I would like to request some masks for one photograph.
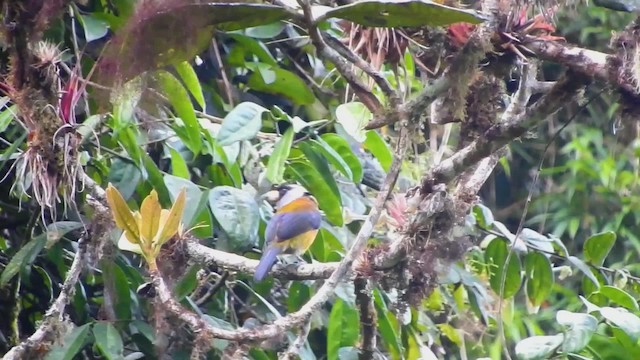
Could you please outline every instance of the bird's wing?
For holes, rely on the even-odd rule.
[[[315,230],[319,228],[321,223],[321,214],[317,211],[301,211],[297,212],[280,213],[273,216],[266,229],[266,240],[269,242],[274,241],[285,241],[311,230]]]

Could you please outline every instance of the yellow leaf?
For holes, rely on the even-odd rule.
[[[151,243],[159,230],[160,224],[160,218],[162,209],[158,200],[158,193],[153,189],[150,194],[144,199],[140,208],[141,219],[140,224],[140,229],[141,241],[147,243]]]
[[[118,191],[110,182],[106,190],[106,196],[114,218],[117,227],[125,231],[125,234],[128,233],[127,237],[131,242],[136,243],[140,241],[140,235],[138,225],[130,209],[121,195]]]
[[[185,206],[186,196],[186,189],[183,188],[176,199],[170,211],[162,214],[160,229],[154,240],[154,245],[158,247],[158,248],[175,235],[178,230]]]

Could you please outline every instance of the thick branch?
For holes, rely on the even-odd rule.
[[[377,314],[374,306],[372,292],[368,280],[364,278],[357,278],[354,283],[356,300],[356,304],[358,305],[360,312],[361,340],[359,359],[372,359],[377,346],[376,344]]]
[[[551,91],[525,112],[508,121],[499,122],[487,130],[483,135],[461,150],[442,162],[423,179],[423,190],[428,190],[433,184],[442,183],[448,183],[470,166],[498,150],[513,140],[521,136],[527,131],[541,122],[567,104],[574,100],[581,89],[583,89],[587,82],[586,78],[573,74],[570,76],[566,76],[554,86]]]
[[[532,51],[541,59],[559,63],[578,73],[600,80],[619,87],[633,94],[637,94],[637,90],[632,80],[623,76],[623,69],[615,55],[605,53],[555,42],[547,41],[534,41],[526,43],[527,48]]]
[[[199,244],[194,241],[187,242],[187,252],[192,261],[202,264],[212,265],[231,271],[250,274],[254,273],[259,261],[247,258],[243,256],[209,248]],[[295,267],[277,264],[273,268],[269,274],[277,278],[294,280],[327,279],[336,269],[339,263],[336,262],[326,263],[302,264]]]

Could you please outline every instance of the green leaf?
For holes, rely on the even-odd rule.
[[[190,63],[186,61],[178,63],[174,66],[177,72],[180,77],[186,88],[191,94],[194,98],[202,110],[204,111],[206,105],[203,92],[198,78],[196,73]]]
[[[567,259],[584,274],[589,278],[597,289],[601,288],[600,287],[600,283],[592,272],[588,265],[580,259],[574,256],[569,256]]]
[[[106,22],[91,15],[82,15],[76,11],[75,14],[80,20],[83,26],[84,31],[85,39],[87,43],[100,39],[107,35],[109,30],[109,26]]]
[[[479,226],[484,229],[491,229],[492,225],[493,225],[494,219],[493,215],[490,209],[485,206],[481,204],[476,204],[473,209],[473,213],[476,220]]]
[[[359,332],[359,323],[358,312],[347,304],[342,300],[338,298],[332,306],[327,327],[327,357],[329,360],[338,359],[339,350],[341,347],[354,345],[358,338]]]
[[[218,132],[217,137],[218,145],[223,146],[229,145],[239,141],[253,139],[258,133],[262,125],[262,114],[269,111],[265,108],[252,102],[242,102],[235,107],[232,111],[227,114],[222,122],[222,126]]]
[[[313,146],[315,150],[323,154],[336,170],[340,172],[346,177],[352,180],[353,176],[352,170],[342,157],[327,143],[324,140],[321,139],[317,140],[308,140]]]
[[[327,219],[333,224],[339,227],[343,225],[341,198],[335,194],[331,186],[325,182],[322,175],[312,166],[306,162],[297,161],[290,164],[289,168],[294,178],[300,182],[318,201],[320,210],[324,211]]]
[[[236,42],[232,48],[231,52],[227,57],[230,64],[239,67],[244,67],[246,63],[245,59],[248,56],[255,55],[260,62],[275,66],[277,66],[277,62],[264,43],[244,35],[236,33],[225,34]]]
[[[270,39],[275,37],[281,33],[285,28],[285,23],[279,21],[270,24],[262,25],[245,29],[244,32],[247,36],[258,39]]]
[[[515,251],[511,257],[508,266],[505,266],[507,257],[509,252],[509,248],[506,240],[502,238],[495,238],[488,246],[485,252],[485,260],[490,268],[490,283],[491,287],[496,293],[500,293],[502,276],[503,272],[506,268],[506,273],[503,296],[506,299],[516,294],[520,287],[522,279],[520,272],[521,267],[519,259]]]
[[[301,282],[292,282],[288,292],[287,305],[288,313],[292,313],[299,310],[311,297],[311,290],[308,286]]]
[[[368,150],[379,162],[385,171],[389,171],[389,169],[393,161],[393,153],[388,145],[382,138],[378,132],[374,130],[368,130],[366,133],[366,139],[363,144],[364,148]]]
[[[50,352],[46,355],[45,360],[73,360],[83,347],[87,340],[90,330],[91,324],[86,324],[74,329],[62,339],[61,344],[53,346]]]
[[[172,202],[174,202],[180,192],[184,188],[186,188],[186,204],[189,204],[185,208],[183,213],[181,222],[187,227],[193,225],[193,221],[197,218],[200,213],[206,206],[206,201],[201,205],[201,200],[203,196],[203,191],[195,184],[189,180],[167,174],[164,177],[164,182],[171,195]]]
[[[634,12],[640,10],[640,1],[636,0],[594,0],[594,5],[618,11],[630,12]]]
[[[329,187],[335,196],[341,199],[340,196],[340,192],[331,170],[326,159],[318,152],[315,149],[309,142],[303,142],[298,145],[300,150],[304,153],[307,159],[313,167],[319,174],[324,181]]]
[[[282,137],[275,145],[272,153],[269,158],[266,173],[267,179],[273,184],[281,184],[284,180],[285,162],[289,156],[293,140],[293,128],[289,128]]]
[[[378,329],[385,345],[392,355],[392,359],[400,359],[402,355],[400,337],[399,339],[398,333],[393,323],[395,319],[393,319],[394,315],[388,309],[386,303],[385,303],[379,290],[376,288],[373,292],[374,296],[374,303],[378,317]]]
[[[622,306],[632,311],[640,311],[637,301],[628,293],[623,290],[613,286],[605,285],[600,288],[597,293],[601,294],[617,304]]]
[[[587,262],[597,266],[602,266],[607,255],[608,255],[616,241],[616,234],[610,231],[593,235],[586,240],[584,246],[584,255]]]
[[[129,285],[129,280],[120,266],[112,262],[113,265],[111,269],[115,288],[114,310],[119,320],[128,321],[131,319],[131,293]]]
[[[37,236],[21,247],[11,259],[2,272],[0,276],[0,288],[5,287],[13,277],[20,272],[30,267],[48,242],[55,242],[71,231],[81,228],[83,224],[79,222],[56,222],[48,226],[45,232]]]
[[[336,134],[327,133],[321,136],[321,139],[325,141],[330,146],[335,150],[348,165],[353,175],[350,179],[355,183],[361,183],[363,175],[363,170],[362,165],[359,158],[355,155],[348,142],[343,138]]]
[[[360,143],[364,142],[367,138],[365,127],[373,116],[366,106],[359,102],[351,102],[349,103],[345,103],[338,106],[335,111],[336,120],[353,139]]]
[[[16,116],[18,110],[17,109],[17,105],[12,105],[8,107],[4,110],[5,111],[0,112],[0,133],[4,132],[11,123]]]
[[[318,18],[317,22],[330,18],[338,18],[347,20],[361,25],[373,27],[410,27],[433,26],[442,26],[460,22],[478,24],[485,20],[478,12],[459,9],[424,0],[363,0],[352,4],[336,7],[328,11]]]
[[[553,286],[554,280],[551,264],[550,263],[546,256],[538,252],[531,252],[526,255],[524,260],[526,277],[526,293],[529,300],[533,306],[540,306],[550,293]]]
[[[310,250],[316,260],[323,262],[340,261],[342,257],[340,254],[344,252],[344,247],[336,237],[329,231],[327,229],[321,228],[318,233],[316,239],[312,244]]]
[[[640,318],[634,314],[622,308],[603,307],[599,309],[600,314],[607,320],[617,326],[633,339],[634,342],[640,338]]]
[[[165,184],[163,174],[148,154],[145,151],[142,155],[142,160],[144,168],[145,173],[143,175],[146,180],[152,185],[153,189],[157,191],[159,197],[160,203],[166,206],[172,205],[170,194]]]
[[[549,358],[562,343],[565,335],[561,334],[551,336],[535,336],[523,339],[516,344],[515,349],[516,355],[519,360],[540,360]]]
[[[566,353],[578,352],[587,346],[592,336],[597,329],[598,321],[594,316],[588,314],[576,313],[563,310],[559,310],[556,315],[556,319],[558,323],[568,328],[566,332],[562,346],[562,351]]]
[[[249,76],[247,85],[254,90],[266,93],[284,96],[293,102],[298,105],[308,105],[314,103],[315,96],[302,79],[294,73],[276,66],[263,63],[254,63],[255,71]]]
[[[96,346],[104,356],[108,359],[118,360],[123,359],[123,343],[119,333],[111,323],[103,322],[98,322],[93,327],[93,332]]]
[[[214,216],[224,231],[232,240],[231,247],[235,250],[246,250],[257,243],[257,235],[260,217],[258,206],[253,196],[247,192],[228,186],[218,186],[211,190],[209,194],[209,204]]]
[[[195,115],[195,111],[190,98],[187,92],[179,80],[175,78],[172,74],[163,70],[157,71],[157,76],[164,92],[176,112],[176,114],[180,119],[186,132],[181,138],[184,143],[194,154],[198,154],[202,147],[202,142],[201,129],[198,121]]]
[[[180,153],[172,147],[169,147],[171,158],[171,163],[172,173],[174,176],[186,179],[190,179],[190,173],[188,169],[187,165],[184,159]]]
[[[173,291],[175,297],[178,301],[182,301],[182,300],[196,289],[198,282],[197,274],[201,267],[197,266],[191,266],[185,275],[184,274],[176,285]]]

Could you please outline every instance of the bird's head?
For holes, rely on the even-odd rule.
[[[275,205],[276,210],[279,209],[295,200],[305,197],[310,199],[317,203],[316,199],[303,187],[299,185],[295,184],[283,184],[276,186],[271,190],[263,195],[263,198],[267,200],[271,204]]]

